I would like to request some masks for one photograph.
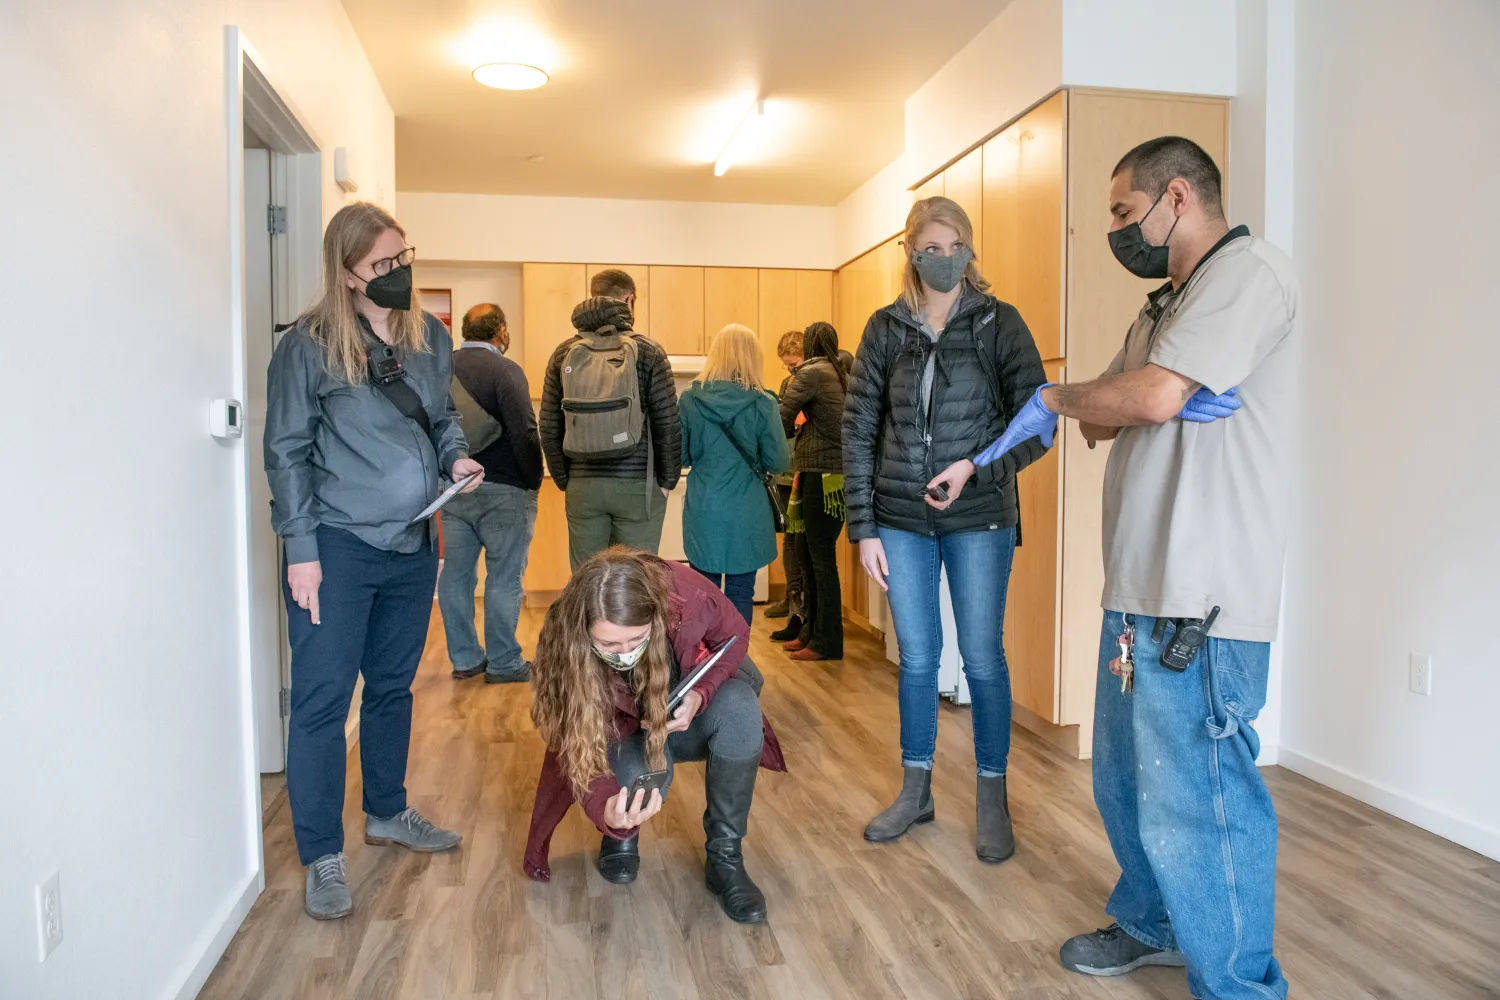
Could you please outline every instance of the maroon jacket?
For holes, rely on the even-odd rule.
[[[722,592],[689,566],[667,561],[672,606],[668,614],[668,631],[674,653],[684,675],[732,636],[738,636],[737,642],[696,686],[706,708],[722,684],[741,670],[748,648],[749,628],[740,614]],[[535,881],[550,881],[549,850],[552,834],[576,799],[556,753],[550,749],[544,754],[524,860],[525,873]],[[609,828],[604,821],[605,803],[622,789],[612,774],[596,777],[578,803],[588,817],[606,835],[624,841],[636,831]],[[633,692],[622,677],[611,676],[617,740],[637,732],[641,728],[640,709]],[[770,723],[762,716],[764,738],[760,766],[775,771],[786,771],[783,755]]]

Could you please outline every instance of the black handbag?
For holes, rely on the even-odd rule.
[[[740,443],[727,424],[711,420],[724,434],[765,489],[773,514],[773,521],[776,533],[784,533],[787,525],[787,514],[775,485],[773,475],[759,466],[751,457],[749,453]]]

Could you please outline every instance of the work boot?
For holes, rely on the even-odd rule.
[[[319,858],[306,868],[305,909],[309,916],[318,920],[331,920],[347,916],[352,910],[352,899],[347,880],[345,857],[342,853],[331,853]]]
[[[616,884],[626,884],[633,883],[638,875],[640,863],[638,835],[622,841],[605,835],[602,840],[597,865],[600,874],[606,881]]]
[[[1011,817],[1008,811],[1006,777],[1001,775],[993,777],[978,776],[977,780],[976,803],[976,854],[981,861],[992,863],[1004,862],[1014,854],[1015,846]]]
[[[765,897],[745,870],[742,849],[759,766],[759,757],[738,760],[709,755],[705,779],[707,806],[704,816],[706,847],[705,879],[708,890],[718,897],[722,908],[732,921],[744,924],[765,922],[767,913]]]
[[[776,619],[788,617],[790,610],[789,604],[785,599],[768,605],[763,611],[763,617],[770,619]]]
[[[802,615],[791,615],[785,627],[771,633],[769,638],[773,641],[785,643],[797,639],[800,635],[805,624]]]
[[[1060,960],[1065,969],[1087,975],[1101,977],[1119,976],[1144,966],[1184,967],[1185,958],[1179,951],[1157,949],[1137,940],[1118,925],[1118,923],[1090,934],[1076,936],[1065,943],[1060,950]]]
[[[437,853],[457,847],[462,839],[458,833],[436,827],[413,808],[409,808],[394,816],[383,819],[367,815],[365,843],[372,845],[398,845],[419,853]]]
[[[931,769],[903,766],[903,782],[901,792],[891,806],[871,820],[865,829],[864,836],[867,841],[877,843],[894,841],[904,835],[912,826],[932,822],[935,817],[935,808],[931,793]]]

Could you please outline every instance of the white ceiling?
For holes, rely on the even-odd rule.
[[[487,3],[480,0],[342,0],[396,115],[397,181],[399,190],[833,205],[903,151],[904,100],[1005,7],[1008,0],[949,0],[934,7],[892,0],[544,0]],[[716,179],[711,165],[757,94],[767,99],[766,140],[755,157]],[[553,75],[550,84],[532,92],[505,92],[482,87],[469,76],[473,65],[493,58],[541,63]]]

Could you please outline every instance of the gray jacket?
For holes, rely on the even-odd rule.
[[[301,323],[286,333],[274,351],[268,374],[266,427],[264,438],[265,464],[272,496],[272,527],[285,541],[288,563],[318,560],[317,528],[325,526],[347,530],[371,546],[384,550],[408,553],[418,550],[430,527],[407,525],[438,493],[440,475],[446,475],[456,460],[467,456],[467,446],[450,395],[453,349],[450,335],[439,320],[427,313],[426,330],[430,353],[405,353],[406,382],[417,392],[431,420],[430,438],[373,384],[352,385],[327,370],[325,348],[311,337]]]

